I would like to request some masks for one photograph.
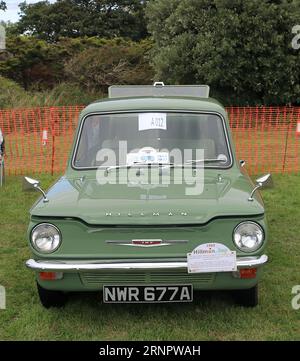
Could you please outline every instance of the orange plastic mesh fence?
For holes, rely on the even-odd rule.
[[[26,109],[4,110],[0,110],[0,126],[5,138],[5,162],[6,174],[14,175],[40,173],[60,173],[64,171],[73,139],[75,130],[78,122],[79,114],[84,107],[82,106],[67,106],[65,107],[47,107]]]
[[[79,116],[83,106],[63,106],[61,107],[48,107],[24,109],[0,110],[0,128],[5,136],[6,152],[5,163],[7,175],[18,175],[40,173],[62,173],[65,169]],[[227,107],[238,159],[245,159],[249,173],[256,174],[266,172],[287,173],[300,171],[300,107]]]
[[[236,147],[237,158],[246,160],[249,173],[256,174],[264,172],[283,173],[300,172],[300,107],[229,107],[227,110]]]

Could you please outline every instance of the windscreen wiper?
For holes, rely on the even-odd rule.
[[[141,167],[145,168],[149,168],[153,166],[156,167],[170,167],[174,166],[174,163],[155,163],[137,162],[133,162],[135,163],[125,165],[121,165],[111,166],[106,167],[106,172],[109,172],[113,170],[124,169],[137,168],[141,168]]]
[[[187,166],[191,166],[196,165],[200,163],[221,163],[219,162],[225,163],[227,162],[227,158],[213,158],[211,159],[204,159],[188,160],[181,164],[172,163],[168,164],[162,165],[162,167],[171,168],[179,168]]]
[[[191,166],[200,163],[223,163],[227,162],[227,159],[223,158],[213,158],[211,159],[204,159],[188,160],[185,162],[181,164],[171,163],[156,163],[136,162],[131,164],[123,165],[110,166],[106,167],[106,172],[109,172],[113,170],[123,169],[138,168],[151,168],[152,166],[156,167],[167,168],[181,168],[187,166]]]
[[[227,158],[223,157],[225,158],[218,158],[204,159],[188,160],[183,164],[190,164],[207,163],[221,163],[219,162],[225,163],[227,162]]]

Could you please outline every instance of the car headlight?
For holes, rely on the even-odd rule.
[[[241,251],[248,252],[253,252],[260,248],[264,240],[264,232],[261,226],[256,223],[248,221],[250,222],[243,222],[238,225],[235,229],[233,235],[233,239],[235,244]]]
[[[42,223],[33,228],[31,235],[31,242],[33,246],[38,252],[45,253],[49,253],[53,252],[57,250],[61,243],[61,236],[60,232],[58,228],[51,224],[46,223]]]

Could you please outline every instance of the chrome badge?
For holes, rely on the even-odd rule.
[[[150,247],[157,246],[170,245],[167,243],[162,243],[164,242],[160,239],[135,239],[133,240],[132,241],[132,245],[135,246]]]

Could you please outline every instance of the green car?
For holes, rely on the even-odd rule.
[[[24,185],[27,190],[38,190],[42,196],[32,208],[28,236],[32,257],[25,264],[35,273],[40,301],[46,308],[64,306],[69,292],[80,291],[102,292],[104,303],[192,302],[194,297],[202,297],[198,290],[231,290],[238,304],[251,307],[258,304],[258,283],[261,277],[262,267],[268,260],[265,250],[268,236],[264,205],[258,189],[270,183],[270,174],[263,176],[253,184],[244,167],[245,162],[237,160],[226,111],[220,103],[209,97],[209,86],[166,86],[160,82],[150,86],[114,86],[109,88],[109,98],[91,104],[82,111],[65,174],[45,193],[37,180],[25,177]]]

